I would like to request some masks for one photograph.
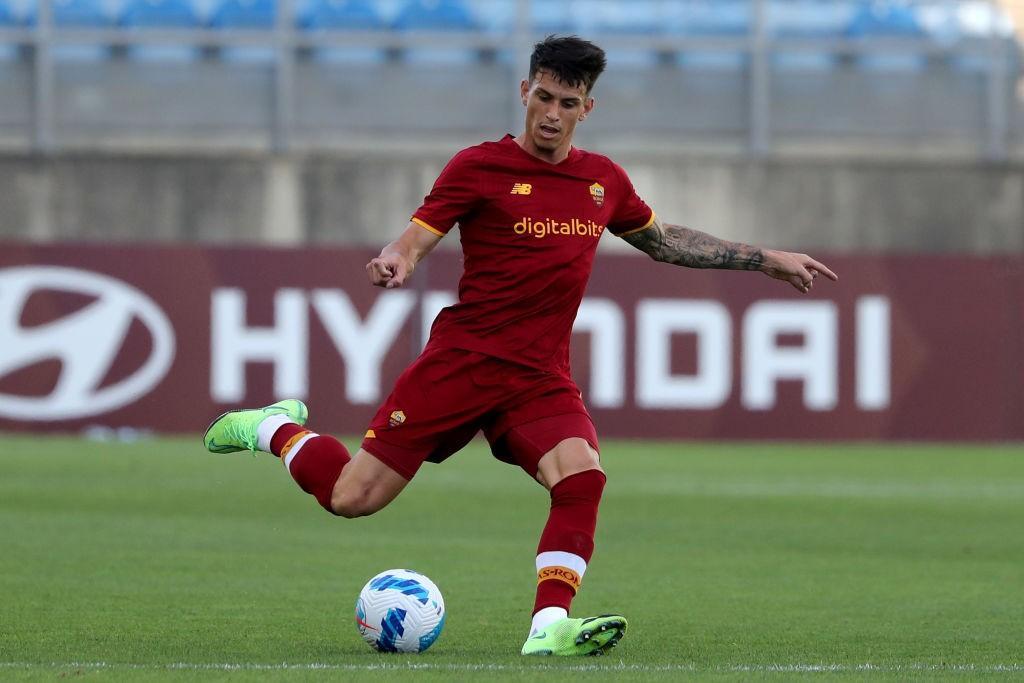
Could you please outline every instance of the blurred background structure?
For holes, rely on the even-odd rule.
[[[578,133],[580,146],[615,154],[659,212],[730,237],[804,248],[999,251],[1024,249],[1024,182],[1016,165],[1024,156],[1024,104],[1018,91],[1021,63],[1018,33],[1024,3],[1013,0],[135,0],[0,0],[0,237],[300,243],[379,243],[399,230],[444,161],[459,148],[521,129],[522,110],[517,93],[533,42],[547,33],[577,33],[607,48],[610,66],[595,90],[599,108]]]

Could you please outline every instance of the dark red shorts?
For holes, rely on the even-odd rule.
[[[496,458],[519,466],[536,477],[538,460],[563,440],[572,437],[584,438],[598,451],[596,431],[576,385],[570,378],[475,352],[448,348],[427,350],[401,374],[392,391],[371,422],[362,447],[407,479],[411,479],[424,461],[441,462],[464,447],[482,429]]]

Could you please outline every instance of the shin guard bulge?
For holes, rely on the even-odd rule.
[[[567,477],[551,488],[551,511],[540,540],[536,562],[538,582],[534,613],[548,607],[558,607],[568,611],[572,600],[578,590],[587,566],[593,554],[598,509],[606,478],[601,470],[591,469]]]

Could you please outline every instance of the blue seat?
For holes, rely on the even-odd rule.
[[[779,37],[834,38],[842,36],[850,25],[856,11],[855,3],[836,0],[789,0],[785,2],[773,2],[766,6],[766,30],[773,35]]]
[[[679,3],[673,3],[668,6],[664,22],[666,31],[681,35],[695,37],[739,37],[747,35],[751,28],[751,4],[746,0],[689,0]],[[737,70],[744,67],[748,60],[742,51],[687,51],[679,54],[676,59],[677,63],[685,68]]]
[[[535,33],[550,34],[561,34],[570,32],[573,28],[570,11],[570,4],[565,0],[551,0],[544,2],[531,2],[530,13],[530,19],[531,27]]]
[[[861,0],[856,12],[844,32],[847,37],[857,39],[880,37],[927,38],[927,33],[918,21],[912,7],[900,2],[889,0]],[[899,71],[916,70],[925,66],[928,60],[924,55],[900,53],[861,55],[858,62],[863,68],[885,71]]]
[[[409,0],[400,10],[393,24],[393,28],[400,30],[414,30],[443,31],[447,30],[468,31],[477,30],[479,27],[466,5],[459,0]]]
[[[271,30],[274,26],[276,21],[276,2],[272,0],[225,0],[215,8],[209,23],[211,27],[221,29]],[[220,56],[224,59],[230,61],[253,63],[268,63],[273,61],[274,55],[272,48],[250,47],[237,47],[220,50]]]
[[[224,0],[214,11],[210,20],[210,26],[217,28],[266,29],[273,28],[276,17],[276,3],[272,0]]]
[[[401,31],[478,31],[480,27],[465,4],[459,0],[409,0],[401,8],[392,25],[394,29]],[[412,63],[435,65],[467,65],[488,57],[478,51],[456,48],[410,48],[397,55]]]
[[[767,6],[766,19],[766,31],[779,39],[834,39],[842,37],[853,17],[856,7],[854,3],[835,0],[789,0],[785,2],[773,2]],[[835,68],[839,61],[839,56],[833,52],[793,50],[777,52],[772,56],[773,65],[778,68],[794,71],[825,71]]]
[[[917,20],[912,8],[902,2],[871,0],[862,0],[845,31],[846,35],[850,37],[884,36],[923,37],[926,33]]]
[[[315,0],[299,9],[296,19],[297,26],[306,30],[383,30],[387,28],[386,22],[378,12],[374,3],[369,0]]]
[[[197,28],[201,26],[201,21],[194,8],[187,0],[129,0],[123,7],[117,22],[122,26],[132,28]]]
[[[52,7],[54,25],[65,27],[108,27],[114,25],[114,17],[107,12],[102,0],[54,0]]]
[[[17,18],[8,6],[1,0],[0,1],[0,27],[16,27],[19,23]],[[19,50],[17,45],[0,43],[0,61],[14,61],[19,56]]]
[[[6,3],[0,2],[0,26],[10,27],[11,26],[16,26],[18,23],[13,13]]]
[[[313,0],[298,7],[296,24],[300,29],[313,32],[318,31],[345,30],[382,31],[387,29],[387,22],[378,12],[375,4],[369,0]],[[353,64],[378,64],[386,61],[387,57],[385,50],[368,47],[320,47],[300,52],[300,57],[313,59],[320,62],[327,62]]]
[[[651,35],[662,31],[664,26],[660,3],[655,3],[650,0],[644,0],[627,3],[611,3],[588,0],[573,4],[573,13],[574,23],[584,34],[592,31],[615,34],[638,34]]]
[[[194,7],[188,0],[126,0],[118,17],[118,25],[131,29],[147,29],[158,28],[181,29],[200,28],[201,20]],[[162,44],[160,45],[137,45],[126,48],[124,52],[130,59],[149,62],[186,62],[198,59],[200,55],[199,49],[188,45]]]

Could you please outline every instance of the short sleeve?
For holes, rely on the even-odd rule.
[[[616,164],[612,164],[618,183],[615,193],[616,197],[613,213],[607,228],[614,234],[620,237],[647,228],[654,222],[655,216],[653,211],[636,192],[625,171]]]
[[[479,167],[476,150],[471,148],[461,151],[452,158],[441,172],[423,203],[413,214],[412,221],[438,235],[446,235],[455,224],[475,210],[482,199],[478,187]]]

